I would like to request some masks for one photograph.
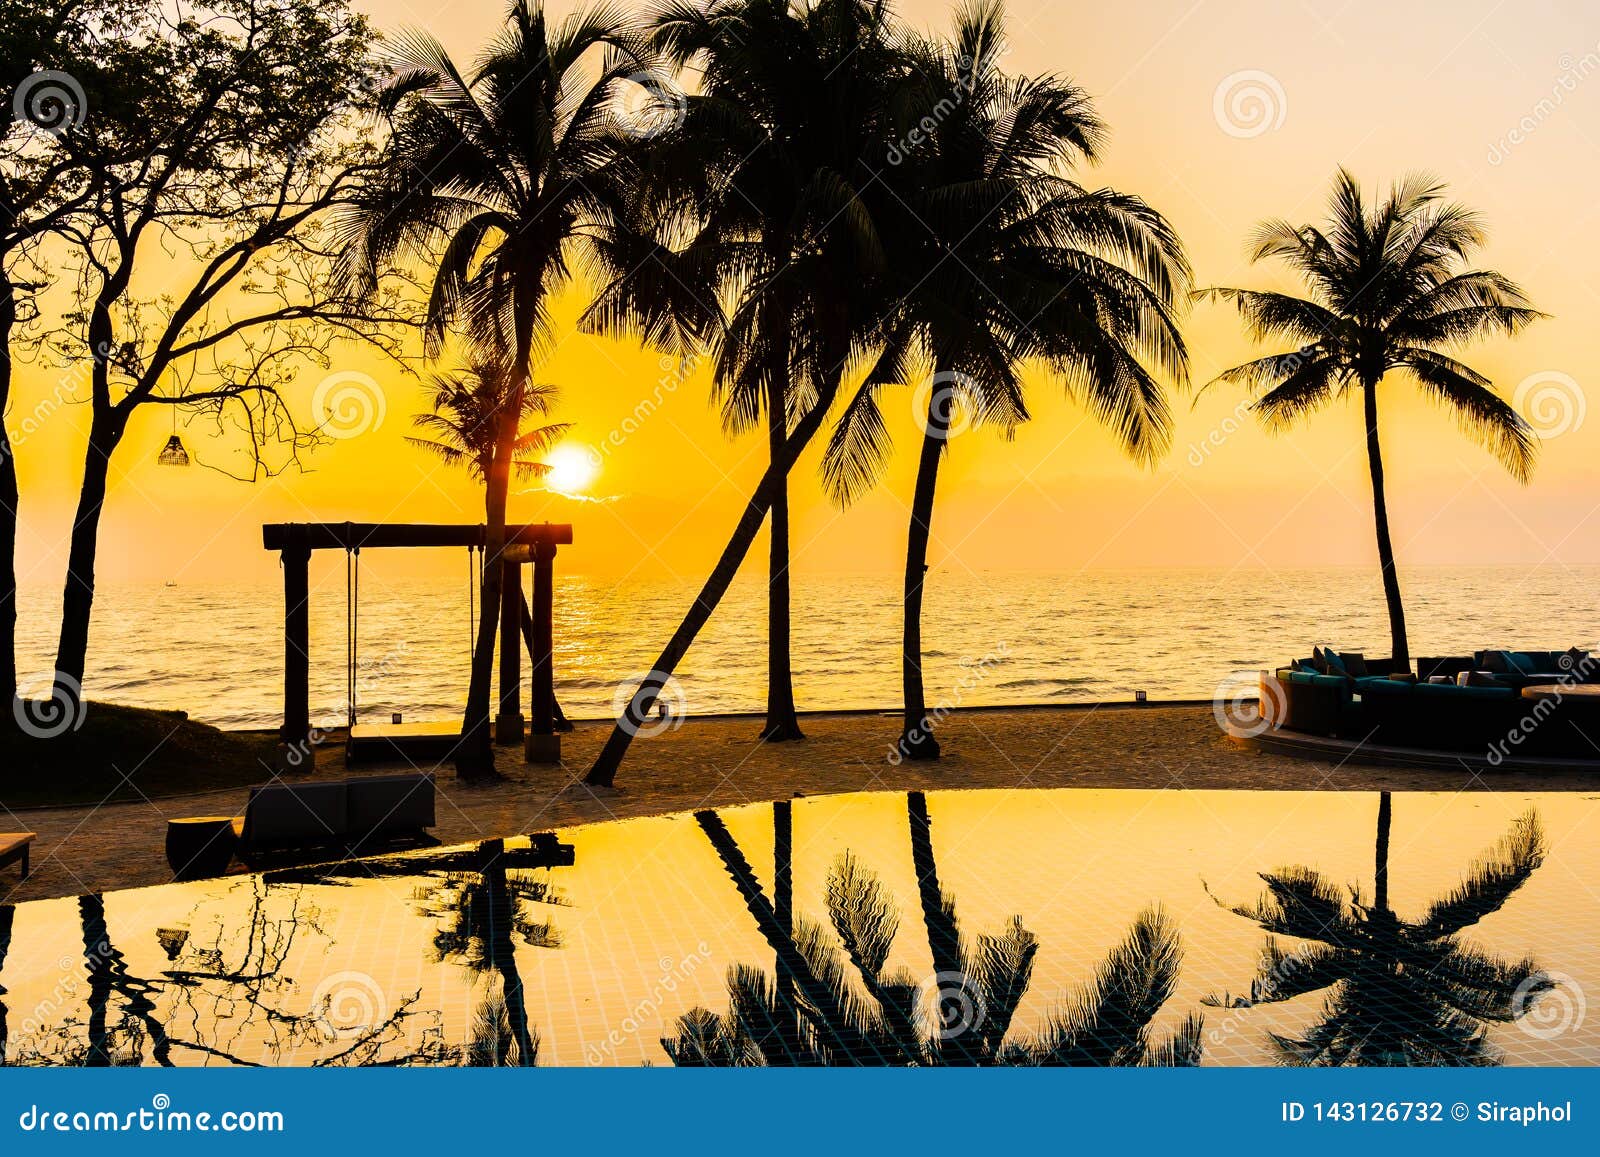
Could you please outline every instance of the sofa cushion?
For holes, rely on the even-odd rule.
[[[346,784],[341,781],[332,783],[272,784],[252,788],[247,805],[243,835],[248,843],[299,843],[312,844],[339,839],[347,830]]]
[[[363,776],[347,781],[348,831],[356,838],[375,833],[402,831],[419,831],[435,824],[435,791],[432,777],[422,774]]]
[[[1510,657],[1518,672],[1524,674],[1553,673],[1561,670],[1556,653],[1547,651],[1530,651],[1528,652],[1512,652]]]
[[[1369,674],[1363,653],[1344,653],[1340,652],[1337,657],[1340,663],[1351,677],[1359,678]]]
[[[1350,673],[1340,656],[1330,648],[1320,650],[1323,662],[1323,672],[1328,675],[1349,676]]]
[[[1509,652],[1497,649],[1487,649],[1476,653],[1474,666],[1479,670],[1497,674],[1505,674],[1516,673],[1517,669],[1513,663]]]

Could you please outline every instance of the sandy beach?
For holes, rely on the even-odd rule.
[[[758,719],[745,717],[687,720],[680,728],[637,740],[618,780],[619,791],[596,798],[575,784],[606,736],[609,724],[589,721],[563,737],[562,767],[531,767],[514,748],[500,750],[501,782],[482,787],[458,783],[448,769],[440,774],[436,834],[446,845],[592,822],[827,793],[916,789],[1078,787],[1167,789],[1517,791],[1600,791],[1600,775],[1496,774],[1338,764],[1251,751],[1221,735],[1210,706],[1148,706],[966,710],[949,714],[939,730],[946,754],[936,764],[891,763],[889,757],[897,729],[891,714],[819,714],[805,717],[805,742],[767,745],[757,741]],[[171,798],[73,808],[52,808],[0,813],[0,826],[38,832],[31,878],[19,884],[13,867],[0,876],[0,903],[162,884],[171,878],[162,850],[168,817],[239,813],[245,793],[230,789]],[[346,777],[342,745],[321,748],[315,772],[298,779]],[[397,769],[361,768],[361,774]]]

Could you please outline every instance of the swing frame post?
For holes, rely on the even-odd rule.
[[[526,761],[530,763],[555,764],[560,762],[560,738],[554,727],[553,651],[553,565],[557,544],[553,541],[538,541],[530,544],[533,575],[533,593],[531,609],[533,644],[531,683],[530,723],[525,746]]]
[[[523,741],[525,723],[520,704],[521,671],[520,666],[521,642],[521,568],[516,561],[505,557],[502,562],[502,580],[500,618],[499,699],[494,728],[494,742],[500,745],[516,744]]]
[[[285,607],[284,633],[284,711],[279,740],[286,750],[309,750],[311,735],[309,712],[309,564],[312,552],[308,544],[285,544],[279,553],[283,572]]]

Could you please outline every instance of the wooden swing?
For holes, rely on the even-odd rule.
[[[347,763],[397,759],[442,762],[452,756],[461,741],[460,722],[404,723],[361,723],[358,719],[359,609],[360,553],[363,548],[466,546],[469,560],[469,613],[476,642],[476,595],[484,564],[484,525],[415,524],[293,523],[263,525],[264,547],[279,552],[284,574],[285,606],[284,718],[279,737],[287,749],[307,749],[313,740],[309,717],[309,559],[315,549],[344,549],[346,556]],[[559,759],[558,717],[553,688],[553,561],[558,546],[572,543],[571,525],[546,523],[506,527],[506,547],[498,561],[507,569],[502,584],[499,702],[495,723],[495,742],[506,744],[524,740],[524,722],[518,702],[521,648],[526,640],[531,662],[530,722],[524,746],[530,762],[551,762]],[[533,597],[531,609],[521,589],[521,563],[533,564]]]

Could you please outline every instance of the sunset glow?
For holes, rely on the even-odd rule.
[[[544,480],[549,490],[566,495],[580,495],[587,492],[597,477],[599,469],[598,458],[586,447],[568,443],[554,448],[546,458],[546,464],[551,468]]]

